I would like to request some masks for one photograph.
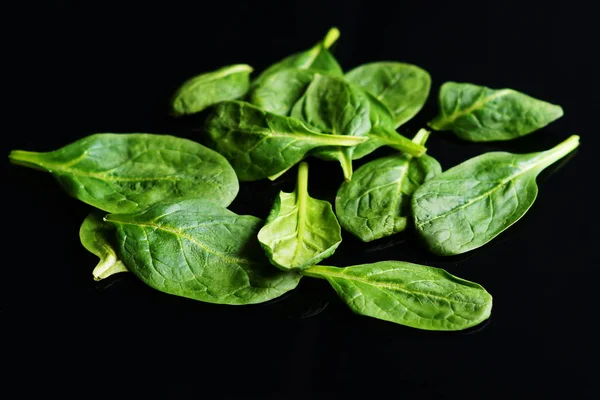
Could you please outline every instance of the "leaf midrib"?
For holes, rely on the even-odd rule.
[[[444,115],[443,123],[441,125],[445,126],[453,122],[457,119],[463,116],[468,115],[474,111],[484,106],[488,103],[496,99],[507,95],[513,92],[511,89],[501,89],[489,96],[486,96],[478,100],[470,106],[449,116]]]

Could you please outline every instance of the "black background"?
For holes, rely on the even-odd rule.
[[[11,372],[6,382],[20,382],[20,394],[39,391],[90,398],[96,395],[211,399],[366,398],[387,395],[396,398],[591,398],[595,388],[591,373],[597,366],[598,220],[595,214],[597,185],[598,107],[599,76],[595,58],[599,36],[592,9],[575,0],[554,5],[539,2],[307,1],[269,3],[216,1],[208,2],[49,2],[42,6],[27,4],[7,16],[16,27],[6,39],[10,63],[17,73],[4,77],[8,87],[16,86],[7,117],[18,121],[3,128],[3,141],[9,149],[49,151],[96,132],[153,132],[199,139],[192,129],[201,125],[201,117],[175,121],[168,116],[168,98],[181,82],[193,75],[232,63],[249,63],[257,72],[288,54],[311,47],[333,25],[343,33],[333,51],[345,70],[370,61],[393,60],[413,63],[426,69],[434,79],[431,94],[425,109],[400,131],[410,136],[436,113],[437,89],[447,80],[480,84],[495,88],[510,87],[563,106],[566,116],[540,131],[510,143],[475,144],[458,141],[448,134],[433,133],[427,145],[445,169],[490,149],[526,152],[548,149],[575,133],[582,137],[579,151],[539,175],[539,197],[527,215],[488,245],[461,256],[441,259],[420,249],[410,231],[366,245],[346,234],[343,243],[327,264],[346,265],[394,259],[441,267],[459,276],[482,284],[495,298],[491,319],[474,329],[451,333],[422,331],[352,314],[323,281],[304,279],[298,289],[269,304],[239,307],[206,304],[158,293],[125,273],[97,283],[90,276],[97,259],[79,245],[78,227],[91,208],[67,196],[49,174],[3,164],[4,225],[2,291],[3,349]],[[265,217],[278,190],[292,190],[295,176],[288,174],[280,181],[243,184],[233,210]],[[332,200],[342,177],[338,165],[311,160],[310,192],[314,197]]]

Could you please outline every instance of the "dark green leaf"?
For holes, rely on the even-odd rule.
[[[238,181],[234,171],[225,158],[212,150],[192,141],[172,136],[136,133],[132,134],[115,134],[107,133],[88,136],[53,152],[41,153],[17,150],[11,152],[9,156],[12,163],[44,170],[52,173],[69,194],[78,199],[102,210],[110,212],[131,212],[144,209],[148,206],[162,200],[189,197],[200,197],[227,206],[233,201],[238,191]]]
[[[407,224],[407,220],[410,216],[410,202],[413,192],[424,182],[441,173],[441,167],[437,161],[428,155],[415,158],[408,154],[404,153],[377,159],[363,165],[354,174],[353,179],[349,182],[344,182],[339,189],[336,198],[336,213],[343,228],[366,242],[385,237],[404,230]],[[413,140],[416,144],[424,144],[429,134],[427,130],[421,129]]]
[[[448,170],[425,183],[414,192],[412,203],[412,209],[418,233],[429,250],[438,255],[453,255],[463,253],[484,245],[521,218],[532,205],[537,195],[536,176],[545,168],[565,156],[579,145],[579,137],[574,135],[549,151],[526,154],[515,154],[503,152],[491,152],[470,159]]]
[[[272,65],[260,74],[252,83],[253,86],[257,86],[262,85],[264,81],[270,76],[282,70],[291,68],[309,70],[332,75],[343,76],[343,71],[331,53],[327,50],[338,38],[341,32],[336,28],[331,28],[326,35],[324,39],[308,50],[293,54]]]
[[[541,101],[511,89],[494,90],[486,87],[465,83],[446,82],[440,89],[439,100],[440,114],[429,123],[430,127],[438,131],[451,130],[461,139],[478,142],[511,140],[528,134],[547,125],[563,115],[563,111],[560,106]]]
[[[307,162],[301,162],[298,171],[298,178],[296,191],[292,193],[281,192],[275,202],[265,225],[258,234],[258,239],[265,250],[272,264],[283,270],[298,269],[304,269],[332,255],[341,242],[341,228],[329,202],[315,199],[309,196],[307,188],[308,180],[308,166]]]
[[[253,69],[249,66],[244,64],[238,64],[224,67],[212,72],[202,74],[188,80],[178,89],[171,100],[172,114],[178,116],[196,113],[201,111],[210,106],[226,100],[233,100],[241,97],[245,95],[249,88],[249,76]]]
[[[392,113],[394,117],[394,129],[403,124],[415,116],[421,109],[425,103],[428,96],[431,84],[431,78],[426,71],[414,65],[396,62],[374,62],[357,67],[345,74],[347,80],[359,86],[370,93],[383,103]]]
[[[292,272],[283,272],[272,266],[266,258],[256,236],[263,222],[254,216],[239,216],[216,204],[197,199],[188,199],[177,202],[158,204],[142,212],[130,214],[110,214],[104,219],[116,227],[120,256],[127,268],[148,285],[163,292],[202,301],[213,303],[238,305],[264,302],[275,298],[296,287],[301,276]]]
[[[215,107],[213,112],[206,120],[206,131],[209,137],[209,145],[227,158],[242,181],[248,181],[262,179],[287,169],[303,159],[309,150],[323,146],[355,146],[368,138],[323,134],[309,128],[299,120],[270,113],[248,103],[236,101],[221,103]]]
[[[384,261],[378,263],[358,265],[345,268],[314,266],[303,271],[303,275],[326,279],[336,291],[342,300],[356,313],[416,328],[427,330],[447,331],[462,330],[476,325],[489,318],[492,306],[492,297],[483,287],[475,283],[456,277],[441,269],[399,261]]]
[[[250,102],[266,111],[281,115],[288,116],[294,104],[301,98],[312,79],[315,73],[312,70],[290,68],[281,70],[270,75],[259,85],[257,85],[250,95]]]
[[[126,267],[118,257],[115,250],[114,243],[115,230],[113,226],[104,222],[102,218],[102,214],[96,211],[89,214],[81,225],[79,234],[82,245],[90,252],[101,259],[93,271],[94,280],[98,281],[106,278],[116,273],[127,271]]]

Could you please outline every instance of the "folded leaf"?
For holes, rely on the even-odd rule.
[[[308,182],[308,166],[307,162],[301,162],[298,169],[298,178],[296,191],[292,193],[281,192],[276,200],[263,228],[258,232],[258,239],[265,250],[272,264],[283,270],[298,269],[303,269],[315,264],[332,255],[341,242],[341,228],[329,202],[315,199],[309,196],[307,188]]]
[[[233,100],[241,97],[245,95],[249,88],[249,76],[253,69],[249,66],[244,64],[238,64],[224,67],[212,72],[202,74],[188,80],[176,91],[171,101],[172,113],[175,116],[197,113],[210,106],[226,100]]]
[[[166,293],[212,303],[239,305],[264,302],[275,298],[297,286],[301,276],[293,272],[283,272],[273,267],[266,258],[256,236],[263,222],[254,216],[240,216],[216,204],[197,199],[189,199],[171,203],[161,203],[141,212],[130,214],[110,214],[104,219],[116,227],[120,256],[128,270],[151,287]]]
[[[511,140],[528,134],[549,124],[563,115],[563,111],[560,106],[542,101],[511,89],[494,90],[486,87],[465,83],[446,82],[440,89],[439,100],[440,113],[436,118],[429,122],[430,127],[439,131],[451,130],[461,139],[478,142]]]
[[[127,272],[126,267],[118,257],[116,253],[114,244],[115,234],[115,230],[113,226],[104,222],[102,218],[102,214],[96,211],[89,214],[81,225],[79,234],[81,242],[88,251],[100,258],[100,260],[93,271],[94,280],[98,281],[120,272]]]
[[[461,330],[477,325],[490,317],[492,305],[492,297],[483,287],[475,283],[456,277],[441,269],[399,261],[384,261],[371,264],[366,264],[340,268],[324,266],[314,266],[302,271],[303,275],[325,279],[329,282],[343,301],[356,313],[424,330],[450,331]]]
[[[504,152],[491,152],[470,159],[444,172],[420,186],[413,195],[412,206],[416,229],[425,246],[434,253],[440,255],[453,255],[463,253],[484,245],[520,219],[532,205],[538,193],[536,177],[544,169],[577,148],[579,144],[579,136],[573,135],[562,143],[547,151],[525,154],[515,154]]]
[[[143,209],[162,200],[189,197],[200,197],[226,206],[230,204],[238,193],[239,185],[234,171],[225,158],[216,152],[193,141],[172,136],[136,133],[130,134],[118,134],[104,133],[86,137],[55,151],[43,153],[15,150],[8,155],[12,163],[43,170],[51,173],[71,196],[102,210],[110,212],[130,212]]]

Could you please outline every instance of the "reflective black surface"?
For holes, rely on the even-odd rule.
[[[170,2],[156,5],[61,1],[18,12],[19,42],[11,59],[20,71],[6,79],[18,87],[9,112],[19,123],[4,128],[5,155],[9,149],[49,151],[96,132],[163,132],[197,140],[203,115],[177,120],[168,117],[167,100],[180,83],[191,76],[228,64],[249,63],[258,71],[290,53],[310,47],[333,25],[343,33],[333,51],[345,70],[366,62],[392,60],[410,62],[429,70],[434,83],[426,108],[400,131],[410,136],[436,114],[437,89],[445,80],[471,82],[495,88],[509,87],[563,106],[566,116],[547,127],[522,139],[504,143],[471,144],[444,133],[432,134],[427,147],[445,169],[488,150],[527,152],[548,149],[575,133],[581,136],[580,150],[540,174],[538,200],[520,221],[486,246],[461,256],[442,258],[426,253],[409,232],[365,244],[347,234],[328,264],[340,266],[394,259],[436,266],[482,285],[495,297],[491,320],[473,329],[450,333],[422,331],[352,314],[323,280],[304,279],[298,289],[268,304],[235,307],[206,304],[158,293],[125,273],[97,283],[90,276],[97,259],[79,244],[78,229],[91,207],[68,197],[49,174],[5,164],[3,175],[4,223],[2,292],[3,348],[10,356],[11,373],[29,383],[19,386],[22,394],[41,390],[92,399],[96,394],[211,399],[370,398],[387,394],[393,398],[594,398],[593,369],[598,368],[597,323],[598,242],[597,189],[599,79],[593,56],[597,49],[598,35],[590,8],[574,0],[557,7],[527,2],[510,5],[500,2],[396,2],[386,5],[371,1],[319,2],[310,0],[272,5],[228,2],[189,5]],[[278,191],[293,189],[295,176],[290,172],[279,181],[244,184],[231,209],[265,218]],[[312,159],[309,187],[312,197],[333,200],[342,178],[339,166]],[[382,149],[355,166],[390,152]]]

